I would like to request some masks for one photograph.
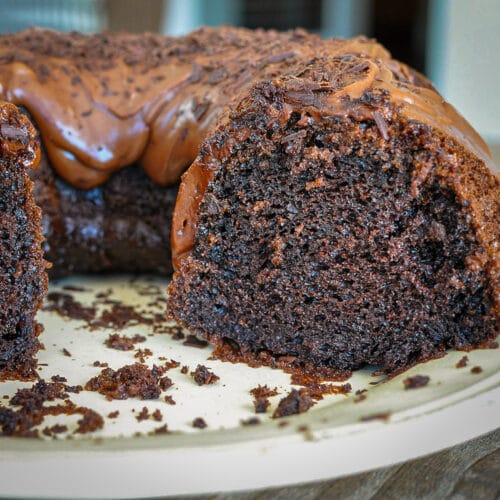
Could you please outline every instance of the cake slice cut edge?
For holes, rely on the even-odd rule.
[[[33,198],[33,184],[28,175],[29,169],[36,168],[40,155],[39,145],[36,132],[29,120],[12,104],[0,102],[0,305],[0,379],[32,379],[36,377],[36,360],[34,356],[41,345],[37,338],[43,328],[35,319],[36,313],[40,307],[48,285],[46,270],[47,264],[43,256],[42,243],[41,212]]]

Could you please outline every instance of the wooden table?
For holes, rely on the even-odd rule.
[[[334,480],[289,487],[269,489],[251,492],[183,497],[192,500],[302,500],[322,499],[363,500],[367,499],[388,500],[414,499],[485,500],[498,500],[500,496],[500,429],[493,432],[443,451],[422,458],[391,466]]]

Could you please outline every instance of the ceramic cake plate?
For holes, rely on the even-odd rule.
[[[326,396],[306,412],[299,415],[275,419],[271,417],[278,404],[293,388],[289,375],[278,369],[257,368],[210,359],[212,347],[197,347],[166,332],[172,324],[158,322],[164,307],[166,280],[143,277],[118,276],[102,278],[75,277],[51,284],[49,306],[67,295],[73,303],[87,307],[93,303],[97,319],[115,304],[130,305],[144,317],[157,318],[155,323],[131,321],[120,328],[90,327],[88,321],[64,318],[57,311],[43,310],[37,316],[45,327],[40,339],[45,348],[38,355],[40,377],[48,381],[55,375],[66,378],[68,385],[83,385],[101,372],[103,363],[114,369],[137,362],[142,353],[144,364],[161,366],[173,359],[180,364],[165,373],[174,383],[155,400],[126,399],[109,401],[97,392],[84,391],[69,394],[72,403],[96,410],[104,419],[104,428],[90,433],[75,433],[81,415],[48,416],[39,426],[41,439],[0,438],[0,497],[129,498],[244,490],[322,480],[367,470],[418,457],[462,442],[497,428],[500,422],[500,358],[498,349],[479,349],[467,353],[452,351],[442,358],[421,364],[390,380],[374,375],[374,368],[356,371],[349,380],[351,393]],[[250,390],[260,385],[277,388],[278,395],[271,397],[267,413],[256,415]],[[146,337],[127,352],[106,347],[105,342],[114,333],[131,338],[137,335]],[[214,384],[198,386],[190,374],[199,364],[204,365],[221,378]],[[0,404],[9,407],[7,398],[21,388],[30,388],[34,382],[0,381]],[[427,385],[406,390],[404,380],[417,375],[429,377]],[[42,429],[65,424],[67,431],[45,436]],[[192,426],[195,418],[202,418],[207,426],[203,430]],[[465,354],[469,358],[465,367],[456,367]],[[154,432],[166,424],[169,433]],[[180,371],[183,366],[189,367],[187,374]]]

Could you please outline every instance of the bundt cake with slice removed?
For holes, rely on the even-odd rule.
[[[347,53],[312,59],[280,76],[257,83],[235,101],[202,144],[200,154],[182,178],[173,219],[172,246],[176,270],[169,288],[168,315],[216,345],[226,342],[243,354],[282,356],[300,363],[349,371],[369,363],[393,373],[443,353],[446,348],[468,349],[496,336],[500,309],[499,281],[500,185],[486,145],[469,125],[418,73],[392,60]]]
[[[194,161],[179,187],[172,233],[172,251],[178,267],[170,287],[169,315],[216,344],[228,340],[243,353],[261,353],[344,370],[371,363],[393,370],[433,356],[450,346],[469,348],[496,335],[499,305],[498,248],[499,230],[498,183],[487,148],[470,126],[435,92],[425,78],[392,58],[382,46],[364,38],[328,41],[300,30],[285,33],[225,27],[199,30],[180,38],[157,35],[68,34],[36,29],[0,37],[0,98],[19,105],[33,120],[42,142],[41,167],[32,172],[35,197],[43,212],[44,249],[56,275],[84,272],[171,272],[168,238],[173,206],[181,173]],[[27,358],[34,351],[36,326],[32,317],[45,289],[41,253],[37,253],[39,213],[32,204],[29,181],[25,180],[25,196],[14,196],[9,184],[23,177],[9,166],[0,202],[21,217],[0,247],[5,277],[0,304],[8,304],[17,282],[29,291],[18,298],[23,315],[14,331],[2,325],[0,368],[22,351]],[[14,269],[10,260],[25,241],[24,251],[37,265]]]
[[[36,133],[30,122],[10,103],[0,102],[0,372],[3,378],[31,378],[37,365],[32,358],[38,347],[37,337],[41,328],[34,319],[47,288],[46,264],[43,257],[41,227],[40,223],[41,215],[33,196],[33,184],[28,175],[30,169],[36,167],[40,154]]]

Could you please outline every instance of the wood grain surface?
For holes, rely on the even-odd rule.
[[[384,500],[440,499],[459,500],[498,500],[500,496],[500,429],[473,440],[425,457],[399,464],[334,480],[288,487],[240,493],[182,497],[183,499],[196,500],[303,500],[322,499],[363,500],[367,499]]]

